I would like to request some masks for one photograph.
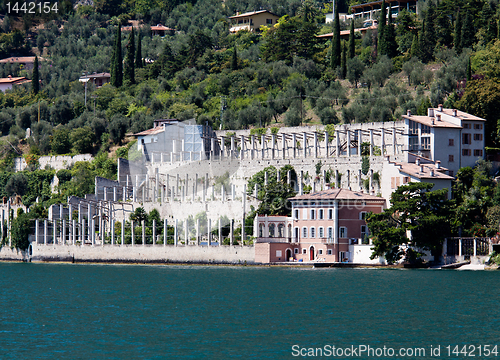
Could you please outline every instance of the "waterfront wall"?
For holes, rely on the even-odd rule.
[[[255,250],[253,246],[188,246],[158,245],[154,246],[150,245],[136,245],[114,246],[110,245],[98,246],[50,245],[39,245],[33,244],[31,261],[36,262],[58,261],[69,262],[95,262],[118,263],[190,263],[251,264],[255,264]]]
[[[17,249],[11,249],[11,248],[7,246],[4,246],[0,247],[0,261],[25,261],[28,259],[28,255],[26,251],[22,251]]]
[[[81,155],[69,156],[63,156],[65,155],[57,156],[41,156],[39,159],[39,169],[44,169],[47,165],[56,170],[66,169],[73,164],[79,161],[91,161],[93,158],[91,154],[79,154]],[[25,159],[20,157],[14,159],[14,169],[16,172],[25,170],[27,166]]]

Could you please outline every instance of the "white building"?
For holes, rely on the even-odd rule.
[[[13,77],[10,75],[6,78],[0,78],[0,89],[4,94],[6,90],[10,90],[12,89],[14,85],[18,85],[31,82],[32,81],[24,77]]]

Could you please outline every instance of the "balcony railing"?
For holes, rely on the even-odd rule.
[[[284,237],[258,237],[256,240],[257,243],[290,243],[292,242],[292,238]]]

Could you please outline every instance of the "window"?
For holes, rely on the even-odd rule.
[[[284,224],[279,224],[278,227],[278,237],[280,238],[284,237]]]
[[[417,135],[418,133],[418,123],[415,122],[410,120],[409,123],[409,134],[412,135]]]
[[[483,135],[481,134],[474,134],[474,140],[477,141],[482,141],[483,139]]]
[[[324,210],[322,209],[321,208],[318,212],[318,218],[319,220],[323,220],[324,218]]]
[[[430,127],[426,125],[422,125],[421,128],[421,133],[424,134],[430,134]]]
[[[302,230],[302,236],[303,238],[307,238],[308,237],[307,234],[308,236],[308,231],[307,227],[303,227]]]
[[[333,239],[333,229],[332,227],[328,227],[328,237],[329,239]]]
[[[259,237],[263,237],[263,230],[264,226],[263,224],[259,224]]]
[[[481,124],[474,124],[474,129],[477,130],[481,130],[483,129],[483,125]]]
[[[323,250],[321,249],[319,249],[318,252],[319,255],[322,255],[323,254]]]
[[[282,251],[280,250],[276,250],[276,257],[281,257],[282,255]]]
[[[462,149],[462,156],[470,156],[471,154],[471,150],[469,149]]]
[[[302,253],[305,254],[307,253],[307,251],[304,247],[304,249],[302,249]]]
[[[294,228],[295,240],[296,241],[298,242],[299,240],[299,229],[300,228],[296,227]]]
[[[424,150],[430,150],[430,137],[422,137],[421,140],[421,148]]]
[[[409,143],[410,151],[414,151],[418,150],[418,137],[410,137],[409,139]]]
[[[310,211],[310,218],[311,220],[315,220],[316,210],[312,209]]]
[[[462,135],[462,143],[465,144],[471,144],[471,134],[469,133],[465,133],[463,134]]]
[[[310,236],[311,238],[315,238],[316,237],[315,228],[316,227],[311,227],[310,230]]]
[[[403,177],[403,184],[406,184],[410,182],[410,177]]]
[[[303,220],[307,220],[307,209],[303,209]]]
[[[483,156],[483,152],[484,151],[475,149],[474,152],[474,156],[481,157]]]
[[[323,227],[319,227],[318,232],[319,230],[319,238],[324,238],[324,229]]]
[[[295,210],[294,211],[294,220],[298,220],[299,218],[299,210],[297,209]]]
[[[391,177],[391,188],[394,189],[398,188],[401,184],[401,178],[399,177]]]
[[[275,226],[274,224],[270,224],[269,227],[269,237],[274,237],[275,235]]]
[[[449,146],[454,146],[454,139],[449,139]]]
[[[273,24],[272,19],[266,19],[266,24],[272,24],[272,22]]]
[[[333,219],[333,209],[329,209],[328,212],[328,218],[329,220]]]
[[[361,243],[364,243],[365,239],[366,238],[368,234],[367,227],[366,225],[361,225],[360,232],[361,239]]]
[[[294,254],[298,254],[299,253],[299,249],[297,248],[294,249]]]
[[[359,213],[359,220],[365,220],[366,218],[367,212],[365,211],[363,211]]]
[[[454,176],[454,175],[453,171],[449,170],[448,172],[449,176]]]
[[[464,129],[471,129],[471,124],[469,123],[464,123],[463,126]]]
[[[328,249],[327,252],[328,255],[332,255],[332,250],[330,249]]]
[[[340,227],[339,230],[339,238],[347,238],[347,228],[345,227]]]
[[[454,155],[449,155],[449,160],[447,161],[451,162],[454,162]]]

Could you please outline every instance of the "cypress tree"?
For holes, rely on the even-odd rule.
[[[238,68],[238,60],[236,44],[233,49],[233,52],[231,62],[231,69],[233,70],[237,70]]]
[[[462,25],[461,21],[460,10],[458,10],[455,23],[454,42],[454,47],[457,54],[461,53],[463,48],[462,43]]]
[[[422,30],[422,45],[420,49],[422,56],[422,61],[427,62],[432,61],[434,49],[436,45],[435,16],[434,6],[431,4],[428,9],[425,16],[424,25],[425,25]]]
[[[340,28],[340,24],[338,12],[338,0],[335,5],[334,13],[335,11],[335,17],[333,27],[332,46],[331,63],[331,67],[334,69],[341,65],[341,49]]]
[[[410,52],[411,57],[417,57],[417,59],[420,55],[420,51],[418,37],[417,35],[414,35],[411,47]]]
[[[472,79],[471,62],[470,55],[468,59],[467,70],[467,81],[470,81]]]
[[[122,62],[121,41],[121,25],[119,24],[117,28],[117,32],[115,40],[111,66],[111,84],[116,87],[122,86],[123,78],[123,72],[122,68],[123,66]]]
[[[345,79],[347,71],[347,46],[345,41],[342,41],[342,47],[341,66],[341,75],[342,79]]]
[[[462,48],[471,48],[475,41],[475,33],[472,15],[468,12],[467,11],[465,18],[465,19],[462,30]]]
[[[134,29],[133,26],[129,36],[126,48],[125,62],[124,77],[125,81],[127,81],[131,84],[135,84],[135,69],[134,65],[135,51],[135,42]]]
[[[387,55],[386,31],[386,19],[385,4],[385,0],[382,1],[380,16],[379,18],[378,31],[378,36],[377,53],[380,55]]]
[[[396,37],[394,25],[392,23],[392,16],[389,12],[388,23],[388,25],[385,30],[386,34],[385,38],[386,38],[387,51],[388,51],[387,55],[391,58],[397,56],[397,50],[398,46],[396,41]]]
[[[138,68],[142,68],[143,66],[142,58],[141,39],[140,33],[139,31],[138,38],[136,51],[135,58],[135,67]]]
[[[38,58],[39,57],[35,56],[33,67],[32,82],[32,90],[35,95],[38,94],[39,90],[39,71]]]
[[[349,59],[352,59],[355,55],[355,45],[354,26],[354,19],[352,19],[351,22],[350,26],[349,45]]]

